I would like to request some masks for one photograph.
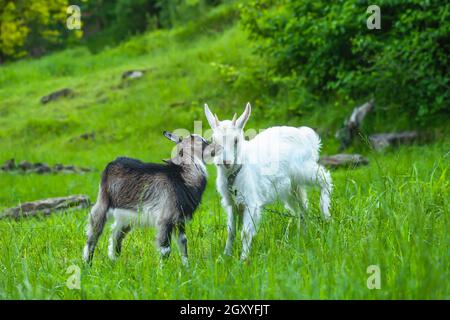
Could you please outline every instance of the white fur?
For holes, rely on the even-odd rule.
[[[117,228],[128,225],[135,227],[157,227],[157,219],[162,215],[161,212],[162,208],[158,206],[148,207],[150,206],[144,206],[141,210],[137,211],[117,208],[113,209],[109,209],[108,216],[114,217],[114,223],[117,224]]]
[[[288,209],[295,212],[306,210],[308,205],[305,186],[319,186],[321,190],[320,206],[326,220],[330,217],[329,208],[332,189],[332,182],[329,172],[317,163],[319,158],[320,140],[317,134],[311,128],[305,127],[296,128],[286,126],[269,128],[257,135],[249,141],[243,139],[243,126],[251,113],[248,104],[246,110],[236,123],[226,120],[221,122],[211,121],[216,118],[211,118],[209,108],[205,105],[205,112],[213,130],[213,138],[214,142],[218,141],[219,147],[222,151],[214,160],[218,168],[217,181],[217,189],[222,197],[222,204],[228,214],[228,238],[225,250],[225,254],[230,254],[236,231],[236,213],[243,213],[243,221],[242,237],[243,249],[241,258],[245,259],[248,255],[253,237],[256,232],[261,216],[263,206],[280,199]],[[228,176],[236,169],[240,163],[242,166],[234,182],[235,195],[229,193]],[[223,165],[223,161],[233,163],[229,168]],[[238,142],[237,147],[232,146],[236,138]],[[245,114],[246,118],[242,119]]]

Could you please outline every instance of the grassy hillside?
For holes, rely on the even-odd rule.
[[[226,235],[225,215],[214,187],[215,167],[209,166],[209,184],[201,206],[188,228],[190,251],[190,268],[183,268],[176,248],[170,258],[162,267],[155,247],[153,230],[135,230],[125,241],[122,257],[115,263],[109,262],[106,253],[108,230],[101,238],[92,268],[84,267],[81,259],[87,210],[19,221],[0,220],[0,298],[91,299],[114,298],[164,299],[177,298],[207,299],[234,298],[250,299],[367,298],[449,298],[449,202],[448,174],[450,139],[440,138],[429,145],[409,146],[379,154],[363,148],[370,161],[370,166],[354,170],[337,170],[332,173],[335,186],[332,208],[333,221],[325,224],[320,217],[317,191],[311,192],[311,209],[304,224],[300,226],[298,217],[284,216],[282,206],[273,206],[279,213],[267,212],[255,241],[249,262],[241,263],[238,258],[239,244],[232,259],[222,256]],[[217,9],[197,22],[171,31],[158,31],[133,38],[127,42],[94,55],[84,48],[69,49],[37,60],[23,60],[0,68],[0,162],[12,158],[37,162],[72,164],[95,168],[94,172],[81,175],[43,175],[0,172],[0,209],[25,201],[78,193],[87,194],[95,202],[100,173],[107,162],[121,155],[156,161],[169,157],[173,144],[162,136],[162,131],[183,128],[193,131],[194,121],[205,121],[202,105],[205,101],[222,118],[229,118],[250,100],[255,109],[247,127],[262,128],[275,124],[306,125],[319,129],[324,141],[324,152],[335,152],[334,130],[353,106],[337,102],[329,103],[303,114],[290,114],[288,107],[293,98],[288,94],[270,102],[271,110],[267,110],[268,92],[253,73],[266,62],[255,54],[245,34],[234,20],[235,10],[225,6]],[[81,291],[66,288],[67,267],[74,265],[82,267]],[[42,105],[39,101],[42,96],[65,87],[73,88],[76,96]],[[368,265],[380,265],[382,282],[380,290],[369,290],[366,285]],[[121,73],[131,69],[149,69],[144,77],[122,86]],[[376,118],[374,127],[404,126],[401,118],[397,124],[387,124]],[[95,139],[85,140],[76,137],[95,131]]]

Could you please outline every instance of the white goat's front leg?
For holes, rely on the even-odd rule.
[[[233,206],[229,205],[225,207],[227,214],[227,235],[228,233],[225,249],[224,254],[229,255],[233,254],[232,253],[232,249],[236,234],[236,220],[235,213],[233,209]]]
[[[241,235],[242,241],[242,247],[243,245],[241,256],[241,260],[246,260],[249,254],[250,249],[253,237],[256,233],[258,226],[260,218],[260,207],[253,207],[247,208],[247,206],[244,210],[243,219],[243,227]]]

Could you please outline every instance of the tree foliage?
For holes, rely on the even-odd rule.
[[[163,27],[172,27],[180,23],[195,19],[209,7],[216,5],[222,1],[216,0],[96,0],[32,0],[0,0],[0,62],[23,57],[30,55],[38,56],[52,49],[61,48],[74,42],[82,36],[84,31],[85,38],[89,38],[88,45],[100,48],[106,45],[112,45],[132,35],[151,29]],[[69,5],[79,5],[81,13],[82,30],[68,30],[66,23],[68,16],[67,9]]]
[[[355,99],[375,97],[379,105],[390,108],[394,116],[397,111],[408,112],[418,120],[425,122],[443,113],[448,112],[449,90],[449,65],[450,3],[433,0],[381,0],[376,2],[381,10],[381,29],[368,30],[366,22],[370,15],[366,11],[371,2],[363,0],[357,1],[328,1],[324,0],[312,1],[303,0],[289,1],[258,0],[249,2],[241,7],[241,14],[244,25],[250,32],[252,38],[258,40],[260,52],[268,56],[273,64],[273,70],[280,74],[294,77],[299,74],[304,77],[309,87],[317,93],[336,92]]]
[[[82,11],[85,12],[84,18],[86,35],[90,40],[88,43],[89,47],[93,50],[101,49],[104,45],[111,45],[123,40],[130,36],[149,30],[160,28],[170,28],[188,21],[197,19],[209,7],[214,6],[222,1],[216,0],[98,0],[96,1],[89,1],[81,4]]]
[[[31,1],[25,0],[0,0],[0,61],[9,58],[17,58],[25,56],[31,53],[37,55],[44,52],[50,46],[60,43],[63,39],[61,35],[67,16],[66,11],[68,4],[68,0],[35,0]]]

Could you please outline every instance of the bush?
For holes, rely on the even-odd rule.
[[[161,28],[170,28],[193,21],[196,21],[213,6],[217,5],[221,1],[215,0],[100,0],[96,1],[90,1],[81,4],[82,11],[85,12],[84,21],[86,25],[86,35],[88,39],[87,44],[92,51],[97,51],[108,45],[114,45],[130,36],[149,30]]]
[[[414,0],[406,1],[380,0],[376,3],[381,9],[381,29],[369,30],[365,24],[369,14],[365,12],[371,3],[367,1],[286,1],[259,0],[241,6],[241,15],[244,26],[249,30],[252,38],[258,40],[259,50],[270,58],[272,70],[281,75],[299,75],[305,78],[308,86],[313,92],[324,94],[334,92],[353,99],[375,97],[377,103],[389,109],[391,116],[396,117],[395,112],[406,112],[422,123],[430,121],[444,112],[448,112],[449,88],[448,62],[450,25],[450,3],[436,1]]]
[[[68,5],[68,0],[36,0],[32,1],[20,0],[15,1],[9,0],[0,0],[0,63],[8,59],[20,58],[29,55],[37,56],[43,54],[50,48],[58,44],[67,39],[68,34],[63,35],[66,18],[66,9]],[[79,32],[74,34],[81,36]]]

